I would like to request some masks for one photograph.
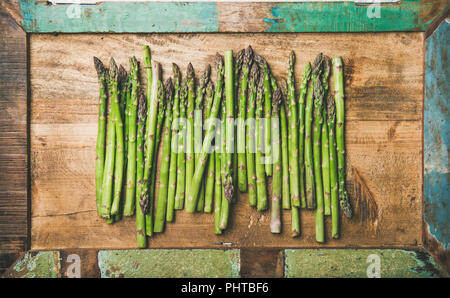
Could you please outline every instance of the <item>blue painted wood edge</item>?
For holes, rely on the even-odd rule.
[[[450,33],[450,24],[444,21],[440,25],[437,29],[426,41],[425,74],[425,96],[424,119],[424,219],[428,227],[428,232],[436,238],[442,245],[444,249],[447,249],[450,241],[450,231],[449,227],[450,219],[450,208],[449,203],[450,199],[449,188],[449,159],[448,161],[450,124],[447,122],[450,118],[449,112],[450,108],[450,74],[448,60],[449,55]]]
[[[254,19],[243,19],[241,24],[235,28],[233,24],[237,20],[230,20],[226,17],[219,19],[220,10],[226,10],[231,3],[219,5],[213,2],[108,2],[95,5],[60,5],[56,6],[48,5],[44,1],[30,0],[19,0],[23,16],[22,25],[27,33],[51,33],[55,32],[68,33],[91,32],[138,33],[165,32],[221,32],[221,26],[227,30],[238,32],[245,32],[246,22],[253,22],[248,27],[259,32],[353,32],[424,31],[449,5],[445,5],[443,0],[436,1],[414,0],[403,0],[401,4],[377,5],[357,5],[351,2],[253,3],[246,7],[240,7],[236,9],[247,9],[246,14],[251,13],[252,9],[262,10],[265,14],[259,21]]]
[[[147,2],[108,2],[95,5],[61,5],[53,6],[35,2],[35,0],[21,0],[20,5],[23,16],[22,25],[25,31],[29,33],[51,33],[56,32],[60,33],[109,32],[119,33],[134,32],[208,32],[218,32],[218,11],[215,3],[208,3],[192,2],[188,3],[174,2],[161,3]]]

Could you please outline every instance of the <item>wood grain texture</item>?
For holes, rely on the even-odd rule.
[[[27,208],[28,204],[27,195],[27,76],[27,38],[24,32],[9,15],[2,6],[0,10],[0,129],[0,259],[9,257],[3,253],[19,252],[27,249],[28,226],[27,221]]]
[[[313,212],[301,211],[302,236],[298,238],[290,238],[290,212],[283,211],[283,234],[271,235],[269,226],[270,216],[267,212],[259,213],[249,208],[246,194],[241,195],[231,214],[230,226],[222,237],[213,235],[213,215],[176,212],[176,222],[168,224],[165,233],[156,235],[150,242],[151,248],[203,248],[218,247],[214,242],[231,242],[233,247],[413,247],[422,246],[422,175],[423,48],[423,33],[325,34],[219,34],[83,35],[31,35],[31,122],[30,126],[32,210],[32,249],[88,248],[136,248],[134,216],[110,226],[97,217],[95,210],[94,162],[97,121],[97,104],[98,90],[95,70],[92,64],[92,56],[97,56],[105,62],[112,56],[119,62],[128,66],[128,56],[135,55],[142,60],[141,47],[145,44],[150,44],[153,59],[162,63],[164,79],[171,75],[171,62],[177,62],[184,73],[189,61],[200,74],[206,63],[213,63],[214,54],[230,48],[238,50],[251,44],[256,52],[266,57],[277,78],[285,76],[288,54],[291,49],[295,50],[297,58],[295,69],[297,84],[303,65],[321,51],[329,56],[343,55],[346,81],[346,116],[347,182],[353,205],[358,206],[353,220],[343,219],[341,238],[319,246],[315,241]],[[369,191],[378,209],[374,220],[366,221],[364,205],[358,195]],[[327,220],[327,236],[331,231],[331,221]],[[359,176],[355,180],[353,168]]]

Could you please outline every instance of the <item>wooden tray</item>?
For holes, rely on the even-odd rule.
[[[243,34],[205,33],[201,34],[121,34],[29,35],[31,100],[30,105],[31,247],[35,250],[74,248],[136,248],[135,218],[125,218],[112,226],[97,217],[95,209],[94,168],[95,143],[97,129],[98,87],[91,56],[97,56],[107,63],[111,56],[128,68],[128,57],[134,55],[142,61],[142,46],[148,44],[151,48],[153,60],[161,62],[165,79],[171,75],[171,63],[176,62],[185,74],[187,62],[192,62],[198,75],[208,63],[212,64],[215,51],[221,53],[226,49],[238,50],[251,44],[255,51],[266,57],[277,78],[285,75],[288,53],[292,48],[296,54],[296,78],[298,83],[302,67],[320,52],[331,56],[339,55],[344,58],[346,105],[347,184],[356,213],[352,220],[343,219],[341,240],[330,240],[331,222],[327,221],[327,242],[323,246],[315,242],[313,211],[301,211],[301,238],[290,238],[290,212],[283,212],[283,234],[271,235],[269,227],[270,217],[268,212],[259,213],[248,207],[247,195],[243,194],[232,208],[229,228],[222,237],[213,235],[213,215],[176,212],[176,221],[167,225],[166,231],[150,239],[150,248],[204,248],[217,247],[216,242],[231,242],[233,247],[379,247],[412,248],[423,245],[423,151],[424,33],[314,33]]]

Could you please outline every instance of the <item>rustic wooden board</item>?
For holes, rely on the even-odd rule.
[[[27,38],[25,33],[8,14],[3,7],[0,7],[0,129],[0,272],[5,266],[9,266],[10,257],[16,253],[27,249],[28,226],[27,215],[28,200],[27,167]],[[8,257],[5,253],[11,253]]]
[[[179,34],[115,35],[111,34],[83,35],[31,35],[30,40],[31,121],[30,125],[32,212],[32,249],[80,248],[136,248],[134,217],[109,226],[95,215],[94,157],[97,122],[97,84],[95,71],[92,64],[92,56],[97,55],[105,62],[113,55],[118,62],[128,65],[128,56],[135,55],[141,60],[141,45],[151,45],[153,59],[162,63],[165,78],[171,75],[170,63],[177,62],[184,71],[188,62],[192,62],[198,74],[208,63],[213,63],[213,54],[229,48],[237,50],[251,44],[257,52],[265,56],[277,77],[284,76],[289,50],[294,48],[297,56],[296,70],[297,80],[306,61],[311,61],[321,51],[331,56],[340,55],[344,57],[346,81],[346,99],[347,181],[353,204],[357,206],[356,215],[352,220],[343,219],[342,238],[319,245],[315,242],[313,211],[302,211],[302,236],[294,239],[290,237],[290,217],[288,211],[283,212],[284,232],[280,235],[271,235],[269,227],[269,212],[259,213],[249,208],[246,195],[242,195],[232,211],[230,227],[224,235],[218,237],[213,234],[213,215],[176,212],[176,222],[168,225],[166,232],[153,238],[149,247],[217,247],[216,241],[231,242],[233,247],[413,247],[422,246],[423,167],[422,162],[424,51],[424,33],[324,34]],[[330,234],[330,221],[326,231]],[[375,216],[369,215],[376,208]]]

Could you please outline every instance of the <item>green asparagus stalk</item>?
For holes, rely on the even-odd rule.
[[[172,67],[174,79],[174,96],[172,129],[171,138],[171,144],[170,163],[169,174],[167,206],[166,219],[167,222],[173,222],[176,190],[177,176],[177,157],[178,135],[179,123],[180,111],[179,106],[180,98],[180,94],[181,74],[177,65],[173,63]]]
[[[282,185],[281,155],[280,138],[280,129],[279,112],[281,101],[282,95],[280,89],[276,89],[273,96],[271,120],[271,138],[272,144],[271,144],[273,155],[273,175],[272,182],[271,215],[271,222],[270,227],[272,233],[281,233],[281,207]]]
[[[176,191],[175,204],[174,209],[179,210],[183,209],[184,205],[185,194],[186,172],[186,141],[185,143],[186,135],[186,127],[187,123],[186,118],[186,112],[187,88],[187,83],[186,79],[184,79],[181,86],[180,93],[180,110],[178,142],[177,163],[177,184]]]
[[[126,73],[123,67],[118,69],[117,70],[117,65],[114,65],[118,72],[117,85],[117,96],[114,97],[114,101],[112,104],[112,109],[114,109],[115,122],[116,134],[116,150],[115,157],[114,180],[114,195],[113,202],[111,208],[111,215],[116,215],[120,212],[121,195],[123,187],[124,157],[124,142],[123,127],[123,123],[121,115],[119,91],[118,87],[122,85],[122,81],[126,78]],[[110,63],[115,64],[113,58]]]
[[[173,116],[172,109],[174,88],[171,77],[169,78],[164,85],[166,102],[166,115],[164,125],[161,164],[159,179],[159,188],[155,211],[154,232],[162,232],[164,228],[166,214],[169,174],[171,141],[172,123]]]
[[[148,190],[150,209],[147,218],[153,218],[153,208],[155,199],[156,185],[156,181],[159,150],[161,141],[161,136],[163,128],[166,108],[165,95],[165,91],[164,86],[161,80],[158,80],[158,89],[157,91],[159,104],[158,109],[156,132],[155,144],[152,163],[151,168],[150,185]],[[154,221],[150,219],[146,221],[146,231],[149,236],[152,236]]]
[[[241,72],[240,80],[239,103],[239,107],[237,117],[238,117],[237,138],[237,145],[238,167],[238,187],[241,192],[246,192],[248,185],[245,147],[246,149],[246,138],[245,121],[246,115],[247,101],[248,79],[253,57],[253,51],[250,45],[245,51]]]
[[[222,230],[220,228],[220,223],[221,209],[222,199],[221,164],[221,129],[220,127],[216,129],[216,140],[215,138],[216,146],[216,150],[214,154],[215,158],[215,181],[214,204],[214,234],[222,234]],[[222,101],[221,105],[225,104]]]
[[[147,244],[145,228],[146,228],[145,219],[145,215],[140,205],[140,199],[142,191],[143,184],[144,168],[144,133],[146,114],[146,99],[142,91],[139,95],[138,112],[137,128],[136,149],[136,182],[137,180],[136,189],[135,203],[136,207],[136,229],[138,248],[146,248]],[[134,88],[134,82],[132,88]]]
[[[299,174],[299,170],[298,127],[298,117],[297,112],[298,110],[295,95],[294,65],[295,61],[295,55],[293,51],[290,52],[287,73],[288,97],[288,114],[289,124],[290,146],[288,146],[289,153],[290,179],[290,184],[291,204],[296,207],[300,207],[300,201]]]
[[[308,209],[316,209],[316,202],[315,198],[317,194],[315,192],[314,164],[313,153],[313,147],[311,135],[312,133],[313,113],[314,95],[314,87],[319,77],[322,72],[323,63],[322,56],[320,55],[315,59],[311,76],[311,81],[308,88],[307,92],[305,112],[305,173],[306,203]]]
[[[192,181],[192,184],[189,190],[186,203],[186,212],[193,213],[197,204],[196,200],[199,200],[198,194],[200,190],[204,172],[206,168],[207,161],[210,155],[210,150],[216,127],[216,121],[212,121],[208,123],[206,136],[202,146],[201,152],[198,161]],[[214,99],[213,105],[211,109],[211,118],[216,119],[219,111],[220,103],[220,96]]]
[[[207,170],[205,180],[205,197],[204,212],[211,213],[213,210],[213,203],[215,180],[215,156],[213,152],[212,152],[207,164]],[[211,117],[211,113],[212,107],[214,100],[214,84],[210,81],[207,86],[206,91],[206,100],[207,106],[206,117],[207,121],[215,121],[215,119]],[[217,142],[217,136],[214,141]]]
[[[146,130],[146,136],[145,140],[146,144],[144,173],[143,182],[143,187],[140,200],[141,207],[146,215],[145,222],[146,220],[146,234],[151,236],[153,227],[152,212],[152,206],[149,194],[149,187],[151,176],[153,157],[155,149],[155,140],[157,124],[158,103],[159,95],[158,97],[159,90],[158,85],[160,74],[160,64],[155,62],[151,65],[152,69],[152,82],[151,87],[152,93],[147,90],[147,94],[151,95],[150,99],[147,98],[148,104],[147,120],[146,127],[148,122],[148,130]],[[145,67],[151,67],[147,64],[151,60],[147,58],[147,52],[144,48],[144,57]]]
[[[334,80],[335,95],[336,117],[337,118],[336,129],[337,153],[338,163],[339,195],[340,205],[346,217],[351,218],[352,216],[352,209],[350,203],[348,194],[345,187],[345,154],[344,131],[344,122],[345,118],[344,107],[344,89],[343,68],[342,57],[334,57],[332,61],[333,66]]]
[[[119,88],[120,93],[120,97],[119,104],[120,104],[121,116],[123,123],[124,131],[123,136],[124,134],[124,145],[123,149],[124,153],[124,171],[126,171],[127,162],[128,136],[128,130],[127,132],[128,124],[128,120],[129,120],[127,108],[127,97],[129,86],[129,75],[121,64],[119,68],[119,74],[120,72],[124,76],[121,80],[120,89]],[[123,188],[126,189],[126,187]],[[125,194],[125,192],[122,193]]]
[[[291,203],[291,235],[292,237],[296,237],[300,235],[300,216],[299,207],[293,206]],[[285,79],[280,80],[280,86],[283,94],[284,104],[285,108],[286,107],[290,104],[287,103],[289,95],[288,94],[288,85]],[[290,134],[290,130],[286,129],[284,130],[288,130],[286,134],[287,135],[289,140],[292,137],[288,134]],[[288,150],[286,151],[289,151],[289,146],[291,146],[291,142],[287,140],[287,144]],[[284,151],[285,156],[288,156],[288,152]],[[288,122],[285,118],[284,123]],[[285,184],[286,182],[282,183]]]
[[[336,119],[336,113],[334,100],[333,96],[329,95],[327,102],[327,111],[329,147],[330,174],[331,203],[332,230],[332,238],[337,239],[339,238],[339,210],[338,187],[337,158],[336,151],[335,129]]]
[[[233,82],[233,54],[232,50],[226,50],[224,53],[224,66],[225,88],[225,107],[226,111],[225,138],[225,149],[226,153],[223,159],[225,172],[224,174],[223,185],[225,199],[222,199],[221,216],[220,227],[223,231],[227,227],[229,214],[229,207],[234,195],[233,172],[232,174],[233,164],[234,138],[234,95],[233,91],[234,87]]]
[[[113,177],[115,157],[115,153],[116,149],[115,146],[116,142],[115,115],[115,109],[113,109],[114,102],[115,102],[118,95],[117,84],[118,76],[117,67],[114,69],[110,69],[108,77],[108,87],[110,94],[110,98],[109,113],[107,129],[107,144],[105,160],[103,179],[102,184],[102,191],[101,216],[107,219],[111,218],[111,209],[113,189]]]
[[[203,111],[204,101],[203,103],[204,96],[209,79],[211,68],[209,64],[208,64],[198,83],[195,103],[194,120],[194,149],[195,155],[194,169],[199,161],[200,153],[202,148],[203,134],[203,124],[202,126],[203,118]],[[197,211],[202,212],[204,207],[205,197],[203,179],[200,188],[199,198],[197,202]]]
[[[187,101],[187,118],[186,141],[186,183],[185,187],[186,189],[185,193],[188,194],[194,172],[195,167],[194,150],[194,119],[195,97],[195,75],[193,67],[191,63],[189,63],[187,69],[187,74],[186,76],[188,92]]]
[[[267,176],[272,176],[272,168],[273,166],[271,148],[271,127],[272,91],[275,92],[275,90],[271,90],[271,86],[270,71],[268,64],[264,57],[259,55],[255,55],[255,60],[260,66],[262,70],[262,74],[261,74],[264,79],[264,107],[265,111],[264,126],[264,138],[265,142],[264,144],[265,164],[265,171]]]
[[[126,85],[126,92],[125,99],[126,103],[125,108],[125,127],[124,131],[125,133],[124,135],[125,141],[124,145],[126,162],[128,168],[128,151],[129,131],[129,125],[130,111],[132,103],[131,96],[132,82],[132,78],[131,69],[128,75]]]
[[[308,83],[310,79],[311,73],[311,65],[308,61],[304,69],[299,93],[299,103],[298,107],[299,109],[298,113],[299,117],[299,158],[300,180],[300,188],[301,204],[301,208],[306,208],[305,182],[305,171],[304,158],[305,124],[305,99],[307,91]]]
[[[324,63],[324,67],[322,77],[322,86],[324,90],[324,97],[322,113],[322,117],[323,121],[321,130],[322,138],[321,136],[322,175],[323,181],[324,203],[324,215],[331,215],[331,198],[330,179],[330,175],[329,144],[329,140],[327,120],[327,115],[326,100],[329,87],[328,81],[331,70],[331,61],[329,57],[324,55],[323,57]]]
[[[290,199],[289,184],[289,179],[288,146],[288,132],[286,116],[286,112],[285,103],[282,95],[282,100],[280,104],[279,110],[280,120],[281,142],[281,150],[282,172],[282,205],[283,209],[291,209]],[[271,83],[273,91],[278,89],[278,87],[275,78],[271,74]],[[282,90],[280,87],[280,91]],[[284,84],[287,85],[287,83]]]
[[[98,127],[96,147],[96,176],[95,180],[96,186],[96,192],[97,214],[101,217],[102,188],[104,167],[105,163],[105,145],[106,125],[106,121],[107,91],[107,71],[102,63],[97,57],[93,57],[94,65],[96,69],[98,77],[99,89],[99,102],[98,123]]]
[[[127,170],[126,198],[125,199],[124,216],[132,216],[134,212],[135,207],[136,193],[135,194],[136,186],[135,188],[136,180],[136,133],[138,97],[139,80],[138,79],[138,63],[135,57],[130,59],[131,75],[131,94],[130,98],[131,104],[128,108],[129,115],[128,120],[129,131],[128,132],[128,147]]]
[[[234,60],[233,71],[233,86],[234,110],[233,115],[237,116],[239,108],[240,101],[239,100],[239,86],[240,80],[239,80],[245,54],[245,49],[241,49],[237,54]],[[232,203],[236,203],[239,193],[238,188],[239,190],[238,173],[238,169],[239,165],[237,149],[237,143],[235,140],[237,134],[238,126],[234,125],[234,121],[233,119],[234,131],[233,143],[234,147],[232,157],[233,168],[232,173],[232,177],[234,185],[234,190],[236,190],[234,193]]]
[[[253,62],[251,69],[249,77],[248,88],[248,104],[247,117],[246,148],[246,154],[248,185],[249,206],[253,207],[257,205],[257,195],[256,172],[256,167],[255,154],[256,150],[255,137],[256,125],[255,121],[256,109],[256,105],[257,85],[259,81],[259,70],[257,64]]]
[[[266,210],[268,206],[265,171],[263,151],[264,141],[264,131],[263,127],[264,123],[263,115],[264,98],[263,100],[264,90],[264,77],[260,76],[258,84],[258,87],[256,99],[256,128],[255,132],[256,146],[256,153],[255,157],[256,163],[256,174],[257,196],[257,210],[260,211]]]
[[[324,227],[324,207],[323,186],[321,164],[321,130],[323,122],[323,111],[322,113],[323,105],[324,89],[320,80],[321,70],[316,74],[318,79],[315,82],[313,87],[314,91],[314,112],[313,135],[313,148],[314,168],[314,172],[316,191],[316,203],[315,218],[316,240],[318,242],[325,242]],[[322,54],[319,54],[315,61],[322,60],[323,62]]]

